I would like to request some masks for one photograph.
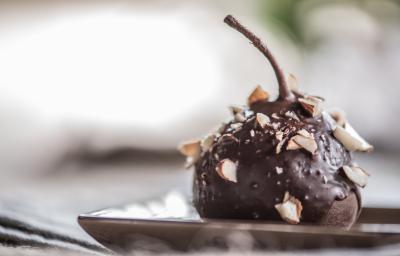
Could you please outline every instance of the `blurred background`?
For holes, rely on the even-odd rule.
[[[396,0],[247,0],[224,0],[82,1],[11,1],[1,0],[0,8],[0,211],[11,216],[27,216],[41,225],[59,224],[78,237],[86,236],[76,227],[75,218],[78,213],[159,194],[172,188],[189,191],[191,171],[183,171],[183,158],[174,150],[180,141],[203,135],[229,116],[227,105],[245,103],[248,94],[258,83],[273,95],[277,96],[277,83],[269,63],[246,39],[223,23],[223,18],[231,13],[267,42],[286,72],[295,74],[303,91],[324,97],[328,108],[339,107],[345,111],[350,122],[376,149],[373,154],[356,156],[360,164],[372,174],[369,185],[365,190],[365,206],[400,206],[400,174],[398,170],[400,146],[399,96],[400,90],[400,1]]]

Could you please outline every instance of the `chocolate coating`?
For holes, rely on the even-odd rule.
[[[340,169],[343,165],[352,165],[352,157],[350,153],[333,135],[334,120],[326,113],[316,117],[312,117],[301,106],[297,99],[298,94],[295,99],[290,101],[280,100],[273,102],[265,100],[254,103],[244,113],[246,119],[239,128],[235,120],[230,121],[215,139],[210,149],[202,154],[195,165],[193,188],[193,203],[201,217],[214,218],[251,219],[282,220],[274,206],[282,201],[286,191],[302,202],[303,210],[301,216],[301,223],[314,223],[318,224],[348,227],[354,223],[361,211],[361,197],[358,189],[354,183],[347,179]],[[313,154],[302,148],[295,150],[286,150],[288,140],[303,128],[312,134],[318,146],[317,151]],[[238,163],[236,183],[221,178],[216,171],[217,164],[223,159],[229,159]],[[262,113],[270,117],[272,125],[263,128],[256,122],[256,113]],[[280,141],[275,137],[278,130],[284,132],[282,152],[276,154],[276,147]],[[299,120],[285,115],[289,111],[295,113]],[[277,167],[282,168],[282,173],[277,172]]]

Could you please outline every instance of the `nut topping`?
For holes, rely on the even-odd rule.
[[[315,153],[318,147],[317,144],[313,138],[309,138],[299,135],[298,135],[293,138],[296,143],[308,151],[313,154]]]
[[[310,138],[314,138],[313,135],[306,130],[304,129],[300,129],[302,130],[297,131],[298,134],[305,137]]]
[[[346,122],[344,126],[345,127],[337,126],[336,126],[333,133],[336,139],[338,139],[345,147],[347,149],[350,151],[355,151],[368,152],[373,150],[373,146],[371,145],[360,136],[349,123]]]
[[[277,130],[279,128],[280,124],[275,122],[271,124],[271,125],[274,130]]]
[[[281,140],[277,145],[276,148],[276,154],[279,154],[281,151],[283,145],[286,141],[286,139]]]
[[[301,148],[303,148],[313,154],[315,153],[318,147],[313,135],[304,129],[297,131],[297,135],[293,136],[289,141],[286,149],[289,150],[295,150]]]
[[[201,142],[198,140],[194,140],[181,144],[178,148],[178,149],[182,155],[188,156],[187,157],[185,165],[185,168],[189,168],[194,165],[193,164],[197,162],[197,161],[200,157],[201,149],[201,145],[200,147]]]
[[[280,118],[277,113],[274,113],[270,116],[275,119],[280,119]]]
[[[263,128],[268,125],[270,124],[270,118],[266,115],[261,113],[257,113],[256,116],[257,123],[259,124],[261,128]]]
[[[282,141],[284,133],[281,131],[277,131],[275,135],[275,136],[278,141]]]
[[[234,117],[235,121],[240,122],[244,122],[246,121],[246,117],[241,113],[238,113],[234,115]]]
[[[352,167],[348,166],[343,166],[342,168],[346,176],[353,182],[357,185],[361,187],[365,187],[367,184],[369,175],[366,171],[359,167],[353,166]]]
[[[200,145],[200,141],[198,140],[192,140],[194,141],[189,141],[182,144],[178,147],[178,150],[184,155],[188,157],[194,157],[194,158],[199,156],[201,151]]]
[[[231,126],[231,128],[237,131],[238,130],[242,128],[243,124],[241,123],[232,123]]]
[[[231,105],[233,106],[229,106],[229,108],[233,115],[235,115],[239,113],[243,113],[245,109],[245,107],[236,105]]]
[[[312,96],[306,96],[306,97],[298,99],[301,104],[302,107],[314,117],[315,117],[319,116],[322,112],[323,109],[322,108],[323,100],[320,98]]]
[[[282,219],[291,224],[298,224],[300,221],[301,213],[303,208],[301,202],[297,199],[294,197],[290,195],[288,191],[286,191],[284,197],[283,202],[279,204],[276,204],[275,207]]]
[[[216,137],[214,134],[210,134],[208,135],[202,140],[200,144],[202,151],[208,151],[211,147]]]
[[[296,121],[300,121],[300,120],[296,114],[292,111],[287,111],[285,114],[286,117],[295,119]]]
[[[217,164],[216,169],[216,170],[220,177],[226,180],[236,183],[237,181],[237,163],[234,162],[229,159],[223,159]]]
[[[286,148],[288,150],[294,150],[301,149],[302,147],[294,141],[293,137],[292,139],[290,139]]]
[[[250,106],[254,103],[259,101],[268,100],[269,98],[269,94],[265,91],[262,89],[260,85],[258,85],[253,91],[248,98],[247,102],[248,106]]]
[[[279,142],[276,147],[276,154],[279,154],[281,151],[282,147],[286,140],[287,139],[283,139],[284,133],[281,131],[277,131],[275,134],[276,139],[279,141]]]
[[[190,168],[197,162],[198,158],[196,159],[192,157],[187,157],[185,162],[184,167],[185,169],[189,169]]]

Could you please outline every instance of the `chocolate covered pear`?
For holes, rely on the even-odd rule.
[[[249,39],[253,44],[269,61],[276,75],[279,87],[279,97],[274,101],[270,101],[270,95],[258,85],[247,99],[247,106],[231,106],[232,120],[222,125],[218,130],[200,140],[195,140],[180,146],[180,150],[188,159],[188,166],[194,165],[193,202],[201,217],[208,218],[282,220],[290,224],[305,223],[312,223],[332,226],[349,227],[356,221],[361,209],[360,187],[367,185],[368,173],[354,163],[351,151],[372,151],[372,146],[358,135],[340,112],[328,113],[323,109],[324,98],[305,94],[299,91],[295,77],[291,74],[287,79],[266,45],[257,37],[229,14],[223,21]]]

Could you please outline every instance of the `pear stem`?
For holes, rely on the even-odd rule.
[[[261,39],[254,34],[245,27],[237,20],[231,15],[227,15],[224,20],[224,22],[242,34],[251,41],[256,48],[268,59],[275,73],[278,82],[279,88],[279,95],[278,100],[294,100],[294,95],[289,88],[287,84],[285,76],[282,70],[278,64],[275,58],[270,51],[265,43],[262,42]]]

